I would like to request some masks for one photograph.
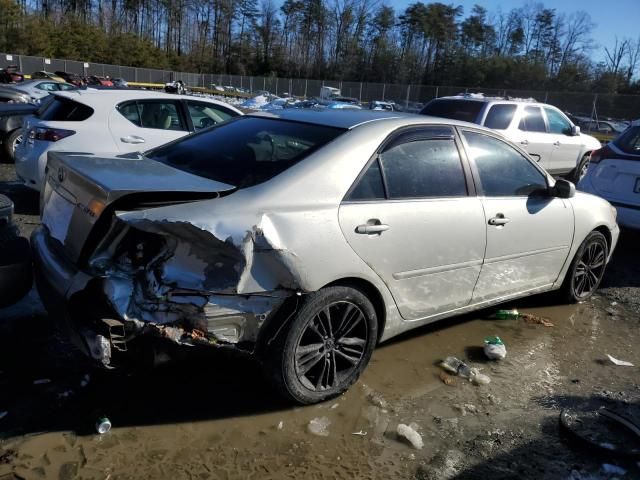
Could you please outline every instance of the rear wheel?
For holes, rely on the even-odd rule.
[[[561,291],[566,300],[572,303],[583,301],[592,296],[600,284],[604,275],[608,253],[608,246],[605,238],[603,234],[594,230],[588,235],[579,248],[572,262],[566,277]]]
[[[575,169],[571,173],[568,178],[571,181],[576,184],[586,175],[588,168],[590,160],[590,154],[585,154]]]
[[[6,159],[10,162],[14,162],[15,157],[14,155],[16,147],[22,142],[23,137],[21,127],[11,132],[3,142],[3,148]]]
[[[336,396],[347,390],[358,378],[368,363],[377,340],[377,321],[375,309],[367,297],[358,289],[337,286],[327,288],[308,295],[289,326],[266,351],[265,365],[279,392],[286,397],[300,404],[316,403]]]

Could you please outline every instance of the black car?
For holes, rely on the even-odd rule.
[[[25,103],[8,103],[4,104],[0,104],[0,140],[2,143],[1,157],[11,162],[14,160],[14,152],[16,147],[22,139],[22,129],[24,117],[35,113],[39,107],[33,104]]]

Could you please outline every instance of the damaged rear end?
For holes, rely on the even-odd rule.
[[[189,212],[206,210],[211,201],[234,192],[234,186],[193,175],[145,158],[98,158],[50,153],[43,199],[42,225],[32,238],[39,290],[50,312],[62,312],[71,328],[72,337],[83,351],[104,366],[115,366],[118,357],[123,358],[138,337],[158,337],[180,345],[235,346],[249,350],[254,347],[262,324],[295,292],[296,283],[287,266],[287,256],[269,238],[269,218],[264,216],[251,228],[238,230],[215,220],[206,225],[188,222]]]

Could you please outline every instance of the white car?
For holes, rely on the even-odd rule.
[[[609,201],[618,211],[618,224],[631,228],[640,229],[640,121],[636,121],[618,137],[601,149],[592,154],[590,164],[586,174],[578,185],[578,189],[597,195]]]
[[[546,170],[553,175],[562,175],[576,183],[584,176],[592,152],[601,148],[600,142],[595,138],[580,132],[580,127],[574,125],[564,113],[552,105],[537,102],[533,99],[517,99],[497,97],[488,97],[481,94],[465,94],[456,96],[438,98],[429,102],[420,113],[424,115],[460,120],[478,124],[498,131],[514,143],[520,146]]]
[[[65,91],[77,89],[77,87],[69,83],[65,83],[46,79],[41,79],[37,80],[30,80],[22,82],[12,87],[16,90],[29,96],[33,103],[38,103],[50,94],[54,92]]]
[[[39,191],[43,185],[48,151],[78,152],[95,154],[114,153],[122,154],[151,149],[186,135],[242,114],[239,110],[225,103],[209,99],[187,97],[147,91],[121,90],[76,90],[67,92],[59,92],[34,115],[25,120],[23,131],[24,140],[15,150],[16,175],[26,186]]]

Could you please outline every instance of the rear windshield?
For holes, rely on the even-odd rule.
[[[446,100],[433,100],[426,105],[420,113],[426,115],[464,121],[472,123],[477,123],[478,116],[484,105],[483,102],[468,100]]]
[[[37,115],[41,120],[50,121],[82,121],[87,119],[94,113],[93,109],[85,105],[63,97],[51,95],[49,100],[38,110]]]
[[[246,116],[233,119],[223,124],[192,135],[147,152],[148,157],[184,171],[241,188],[245,188],[267,181],[302,160],[346,131],[338,128],[274,119],[261,118]]]
[[[617,147],[624,152],[628,154],[636,155],[640,155],[640,126],[634,126],[629,128],[617,138],[614,142]]]

